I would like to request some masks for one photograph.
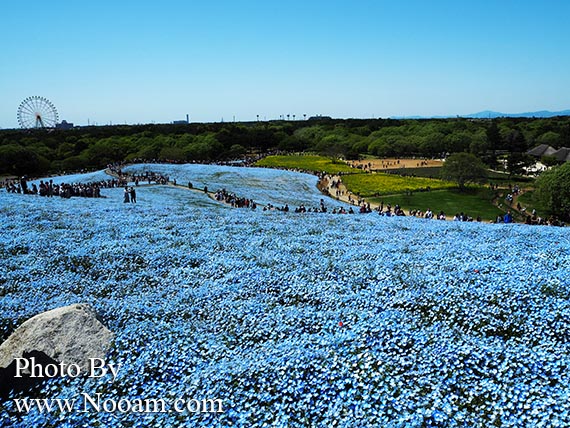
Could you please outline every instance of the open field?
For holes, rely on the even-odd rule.
[[[426,168],[437,167],[441,167],[443,164],[443,160],[425,159],[386,158],[368,158],[363,160],[356,160],[348,161],[347,163],[355,167],[366,167],[372,170],[397,169],[417,168],[422,167]]]
[[[429,167],[422,167],[402,168],[387,169],[388,174],[396,174],[404,176],[438,179],[441,177],[441,173],[442,167],[434,166]]]
[[[382,195],[402,193],[430,188],[433,190],[456,187],[454,183],[449,182],[437,179],[432,179],[417,177],[404,177],[397,175],[377,173],[372,174],[350,175],[342,177],[342,181],[348,189],[354,193],[366,198]]]
[[[452,218],[456,213],[464,213],[474,218],[479,216],[486,221],[495,220],[503,211],[496,207],[490,202],[493,197],[493,192],[485,188],[469,188],[464,192],[460,192],[456,189],[436,190],[428,192],[416,192],[411,195],[392,195],[369,199],[373,203],[379,203],[382,201],[385,205],[389,203],[393,206],[400,205],[407,212],[411,209],[425,211],[429,208],[435,213],[442,211],[446,214],[448,218]]]
[[[268,156],[257,162],[257,166],[277,168],[283,168],[296,169],[305,171],[324,172],[331,174],[346,173],[360,173],[360,170],[352,168],[342,161],[333,162],[331,158],[313,155],[282,155],[278,156]]]

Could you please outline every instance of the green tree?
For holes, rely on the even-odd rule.
[[[66,158],[62,161],[58,161],[59,168],[65,171],[77,171],[87,167],[90,164],[86,157],[82,156],[73,156]]]
[[[463,131],[456,131],[446,136],[446,150],[441,150],[439,153],[446,151],[451,153],[458,152],[466,152],[470,150],[470,147],[473,140],[473,136],[469,132]]]
[[[501,148],[502,144],[502,138],[496,120],[493,120],[490,125],[486,132],[487,141],[490,152],[488,155],[488,159],[490,167],[493,168],[495,167],[497,162],[496,155],[496,151]]]
[[[484,133],[480,132],[473,135],[473,138],[470,144],[469,151],[476,156],[482,158],[488,153],[489,147],[488,142]]]
[[[186,157],[185,152],[182,148],[174,147],[165,147],[161,149],[159,155],[159,159],[169,161],[183,161]]]
[[[550,167],[554,166],[559,164],[559,163],[558,159],[554,156],[550,155],[544,155],[546,156],[542,156],[540,160],[545,166]]]
[[[536,181],[536,196],[539,200],[545,206],[555,215],[566,221],[570,220],[570,163],[567,162],[562,165],[551,169],[542,173]]]
[[[242,157],[246,152],[246,149],[242,146],[238,144],[233,144],[230,148],[227,154],[228,157],[234,159]]]
[[[549,131],[537,137],[537,142],[540,144],[546,144],[555,147],[559,147],[561,144],[561,135],[555,132]]]
[[[22,147],[18,145],[5,145],[0,147],[0,171],[20,176],[28,174],[41,174],[46,172],[49,168],[50,163],[44,158],[27,148]]]
[[[535,159],[530,156],[520,152],[511,152],[507,157],[507,170],[510,176],[523,174],[525,173],[525,169],[531,166],[535,163]]]
[[[334,160],[347,155],[346,154],[350,149],[349,144],[346,139],[346,138],[342,136],[335,133],[331,133],[323,138],[316,146],[318,152],[325,156],[327,156]]]
[[[462,152],[450,155],[446,160],[442,168],[441,173],[442,178],[448,180],[456,182],[462,192],[465,188],[466,184],[476,182],[483,182],[487,176],[487,169],[480,159],[469,153]]]
[[[510,176],[524,173],[526,167],[530,166],[534,163],[532,158],[525,154],[528,147],[524,134],[518,129],[513,129],[506,137],[504,140],[505,147],[509,152],[506,158],[506,168]]]

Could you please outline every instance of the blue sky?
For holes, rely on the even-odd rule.
[[[191,121],[255,120],[257,114],[268,119],[288,114],[297,116],[321,114],[336,117],[372,117],[468,114],[487,109],[511,113],[545,109],[554,110],[570,109],[570,28],[567,24],[570,2],[563,0],[536,1],[516,0],[476,1],[419,0],[387,1],[267,1],[99,0],[90,2],[54,0],[50,2],[29,0],[4,2],[2,9],[0,77],[0,128],[17,127],[16,110],[21,101],[32,94],[47,97],[57,106],[60,118],[79,124],[170,122],[190,114]]]

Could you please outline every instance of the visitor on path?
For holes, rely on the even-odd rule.
[[[27,176],[23,176],[20,180],[20,183],[23,194],[27,194],[29,193],[28,189],[27,180]]]

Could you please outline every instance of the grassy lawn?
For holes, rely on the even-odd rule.
[[[448,217],[452,217],[457,213],[463,212],[475,218],[480,215],[483,220],[494,220],[502,211],[493,205],[491,201],[493,196],[493,192],[485,188],[470,188],[464,192],[460,192],[455,189],[437,190],[428,192],[416,192],[411,195],[395,195],[368,199],[372,202],[377,203],[383,201],[385,206],[388,202],[393,206],[397,204],[401,206],[406,212],[410,209],[418,209],[424,211],[429,208],[435,213],[439,213],[442,209]]]
[[[312,155],[286,155],[284,156],[269,156],[257,162],[256,165],[265,167],[298,169],[319,172],[325,171],[327,173],[332,174],[336,174],[340,172],[347,173],[361,173],[361,171],[353,168],[340,161],[333,162],[331,158],[322,156]]]
[[[539,201],[535,200],[533,196],[533,191],[528,191],[523,194],[519,196],[517,200],[521,205],[523,207],[525,207],[528,213],[531,213],[533,209],[536,209],[538,215],[542,216],[546,216],[550,214],[550,210]]]
[[[369,174],[351,175],[343,177],[342,179],[347,188],[354,193],[366,198],[381,195],[404,193],[407,191],[413,191],[429,187],[433,190],[439,189],[452,188],[455,184],[447,181],[418,177],[404,177],[397,175],[379,173],[377,174]]]
[[[493,183],[498,185],[501,187],[506,187],[510,184],[511,185],[518,185],[522,188],[527,187],[533,183],[534,179],[530,177],[521,176],[517,175],[513,176],[509,176],[509,174],[491,170],[488,170],[486,183]]]
[[[415,167],[413,168],[400,168],[392,170],[390,173],[394,173],[399,175],[408,176],[439,179],[441,175],[441,171],[442,167]]]

